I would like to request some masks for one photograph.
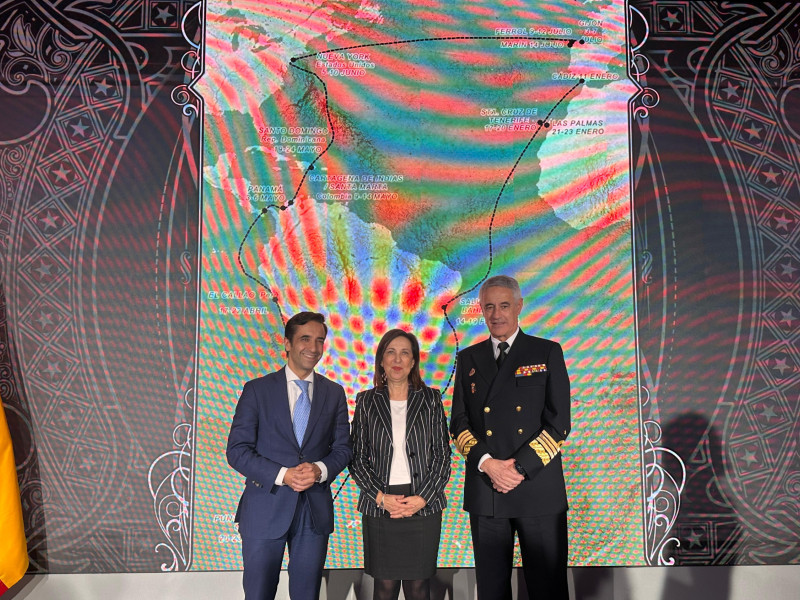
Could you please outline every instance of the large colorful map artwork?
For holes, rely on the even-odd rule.
[[[352,414],[355,392],[371,386],[374,351],[382,333],[396,326],[416,332],[422,345],[422,371],[427,384],[442,389],[448,413],[456,351],[486,336],[477,301],[477,289],[487,276],[504,273],[518,277],[524,294],[522,330],[562,342],[573,386],[573,431],[564,449],[570,504],[571,563],[589,565],[644,564],[641,472],[629,180],[628,99],[637,91],[627,76],[624,2],[490,2],[460,1],[262,2],[207,2],[205,75],[197,88],[205,101],[203,165],[202,250],[194,520],[194,569],[240,568],[240,542],[232,521],[243,480],[225,463],[225,442],[236,401],[244,381],[282,366],[283,319],[301,309],[325,312],[330,326],[326,354],[318,370],[345,386]],[[335,482],[337,520],[328,555],[328,568],[362,567],[360,516],[355,509],[358,490],[345,471]],[[461,508],[463,460],[454,453],[438,566],[470,566],[472,561],[468,522]]]

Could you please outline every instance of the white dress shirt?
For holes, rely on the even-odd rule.
[[[293,372],[287,363],[285,370],[287,382],[287,390],[291,419],[294,420],[294,410],[301,393],[301,388],[294,381],[303,379]],[[309,382],[308,391],[309,400],[313,403],[314,373],[313,370],[304,380]],[[327,481],[327,467],[322,461],[315,461],[315,464],[320,468],[321,474],[319,481]],[[275,485],[284,485],[284,477],[288,467],[281,467],[276,477]]]
[[[493,349],[493,355],[496,361],[499,354],[499,347],[500,341],[492,336],[489,337],[491,341]],[[508,353],[516,338],[520,330],[518,326],[516,331],[509,337],[505,340],[507,342],[509,347],[506,350],[506,354]]]

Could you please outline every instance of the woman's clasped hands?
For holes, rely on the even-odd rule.
[[[385,511],[389,512],[391,518],[400,518],[409,517],[415,514],[425,506],[426,502],[422,497],[417,495],[404,497],[400,495],[386,494],[381,492],[377,499],[379,503]]]

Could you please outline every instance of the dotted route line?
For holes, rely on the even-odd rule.
[[[448,306],[456,300],[474,291],[487,280],[492,269],[494,257],[493,252],[493,226],[500,200],[509,182],[521,160],[540,131],[550,127],[549,119],[561,103],[586,81],[581,78],[553,105],[545,117],[537,121],[538,126],[520,153],[508,174],[495,200],[490,220],[488,231],[489,259],[487,270],[483,277],[470,288],[452,297],[446,302],[441,307],[445,319],[452,331],[456,348],[455,353],[456,357],[454,360],[448,380],[444,388],[445,392],[449,387],[454,376],[457,362],[457,355],[459,351],[459,346],[457,333],[447,313]]]
[[[248,238],[250,233],[262,216],[266,214],[270,208],[274,208],[282,210],[286,210],[287,206],[271,204],[262,208],[258,215],[248,228],[240,244],[237,254],[237,262],[243,274],[254,282],[259,286],[265,289],[270,295],[271,300],[276,306],[281,322],[285,323],[284,318],[277,295],[271,288],[259,279],[248,272],[244,266],[242,259],[242,253],[244,245]]]
[[[330,140],[326,146],[314,159],[304,171],[291,199],[283,205],[272,204],[262,208],[255,220],[250,225],[240,245],[237,257],[237,261],[242,272],[250,279],[270,293],[271,301],[275,304],[282,322],[285,322],[277,295],[268,285],[246,271],[241,256],[244,245],[256,223],[272,208],[283,211],[293,205],[310,171],[315,170],[315,165],[331,148],[335,140],[335,130],[330,112],[328,88],[324,80],[314,72],[297,65],[297,61],[323,54],[364,48],[425,42],[464,40],[527,40],[560,41],[566,42],[568,48],[572,48],[575,43],[584,44],[584,40],[575,38],[560,38],[529,36],[451,36],[447,37],[421,38],[388,42],[380,42],[335,48],[297,56],[290,58],[290,66],[306,73],[315,78],[322,85],[325,99],[325,111],[330,133]],[[456,300],[474,291],[488,278],[493,266],[493,232],[494,222],[500,200],[509,182],[521,160],[539,132],[550,127],[549,119],[553,113],[585,80],[581,78],[552,106],[544,119],[538,120],[538,126],[515,161],[504,182],[495,200],[488,229],[489,261],[486,274],[470,288],[452,297],[440,307],[445,320],[452,331],[456,349],[453,364],[446,384],[442,390],[447,390],[452,382],[456,368],[459,346],[457,332],[447,312],[448,306]]]
[[[377,42],[330,49],[298,56],[291,58],[290,62],[307,58],[331,52],[338,52],[363,48],[406,44],[422,42],[466,40],[530,40],[553,41],[561,41],[566,42],[569,49],[577,42],[584,45],[584,40],[577,38],[561,38],[530,36],[449,36],[447,37],[421,38],[388,42]]]
[[[268,291],[271,296],[271,300],[276,306],[281,322],[285,323],[285,318],[283,314],[277,294],[266,284],[246,271],[241,259],[241,255],[245,242],[256,223],[272,208],[283,211],[294,205],[309,172],[315,170],[315,165],[328,151],[332,146],[335,140],[335,130],[329,108],[329,98],[326,84],[317,74],[294,64],[295,57],[290,60],[290,66],[305,72],[317,79],[323,87],[325,98],[325,108],[330,134],[330,140],[320,154],[316,156],[309,166],[305,169],[291,199],[283,205],[271,204],[262,208],[255,220],[250,225],[241,242],[237,256],[237,260],[241,270],[246,276]]]

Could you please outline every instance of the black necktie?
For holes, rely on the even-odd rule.
[[[504,341],[498,344],[498,348],[499,352],[496,361],[497,368],[500,369],[506,357],[506,351],[509,347],[509,344]]]

